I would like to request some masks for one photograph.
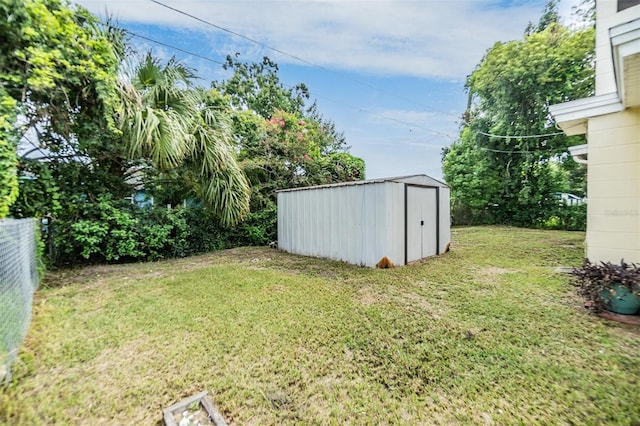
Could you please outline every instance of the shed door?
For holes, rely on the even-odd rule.
[[[437,189],[412,186],[407,186],[406,198],[407,212],[406,218],[407,222],[407,262],[418,260],[427,257],[437,255]]]

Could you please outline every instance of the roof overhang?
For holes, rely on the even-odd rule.
[[[617,93],[606,94],[577,100],[560,104],[553,105],[549,107],[550,112],[554,117],[558,125],[568,136],[585,134],[587,130],[587,120],[592,117],[618,112],[624,109],[623,105],[619,98]]]
[[[612,50],[614,67],[618,92],[622,102],[625,108],[631,108],[640,106],[640,17],[631,21],[612,27],[609,31]]]
[[[618,112],[628,108],[640,107],[640,17],[631,21],[609,28],[609,34],[612,51],[617,92],[600,95],[578,100],[550,106],[550,111],[559,127],[569,136],[587,133],[587,122],[589,118]]]

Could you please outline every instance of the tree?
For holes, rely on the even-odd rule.
[[[549,0],[546,4],[542,14],[537,25],[530,22],[524,34],[530,35],[537,32],[542,32],[551,25],[559,23],[559,16],[557,8],[558,0]]]
[[[267,206],[276,201],[276,191],[280,189],[363,179],[364,171],[364,161],[345,152],[325,151],[327,147],[326,133],[321,123],[309,118],[301,118],[294,114],[276,110],[268,121],[248,112],[241,113],[244,129],[253,128],[248,137],[243,139],[240,148],[239,158],[251,182],[254,193],[254,207]]]
[[[234,70],[234,74],[228,80],[211,84],[219,95],[219,102],[228,104],[234,110],[233,117],[239,159],[251,183],[252,189],[252,210],[256,211],[275,205],[276,190],[326,183],[364,179],[364,162],[348,153],[344,135],[335,129],[335,125],[320,114],[316,104],[306,107],[305,100],[309,98],[308,88],[303,83],[289,89],[279,81],[277,64],[265,57],[261,63],[245,64],[228,56],[225,68]]]
[[[594,29],[569,30],[556,22],[555,2],[550,2],[535,32],[525,35],[523,40],[494,44],[467,80],[466,87],[470,95],[470,105],[464,115],[460,138],[445,154],[443,162],[444,177],[451,185],[454,205],[463,206],[474,220],[525,225],[534,225],[543,223],[557,204],[551,195],[562,188],[554,178],[554,169],[558,167],[575,170],[576,166],[566,154],[568,146],[582,143],[581,137],[567,137],[556,129],[548,109],[550,105],[588,96],[593,92]],[[580,178],[580,173],[573,173],[574,177]]]
[[[236,224],[245,217],[249,209],[249,191],[248,182],[236,162],[232,148],[232,127],[226,112],[209,103],[208,95],[204,90],[193,87],[192,82],[196,75],[191,70],[173,59],[163,65],[148,53],[143,61],[136,67],[129,83],[122,83],[120,87],[124,106],[120,118],[120,128],[124,134],[122,140],[129,159],[147,159],[159,172],[168,172],[182,165],[180,181],[188,186],[184,190],[191,190],[218,213],[223,223],[229,225]]]
[[[238,60],[236,53],[236,58],[228,55],[223,66],[224,70],[234,70],[233,75],[227,80],[223,82],[212,82],[212,88],[228,96],[229,103],[235,110],[250,110],[267,119],[271,118],[271,114],[277,109],[290,113],[303,114],[305,102],[309,97],[309,91],[304,83],[300,83],[290,88],[285,87],[280,81],[277,74],[278,68],[276,63],[266,57],[259,63],[245,63]]]
[[[40,133],[39,143],[54,153],[61,152],[70,140],[79,117],[83,115],[101,119],[106,129],[116,132],[113,116],[117,103],[117,70],[119,57],[115,41],[118,35],[102,31],[96,19],[81,7],[70,8],[68,2],[61,0],[7,0],[0,5],[0,37],[3,41],[0,45],[0,217],[4,217],[17,195],[17,162],[16,151],[18,142],[29,128]]]

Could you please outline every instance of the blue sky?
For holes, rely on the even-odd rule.
[[[537,22],[546,1],[453,0],[449,1],[409,0],[157,0],[164,4],[259,42],[255,43],[203,23],[149,0],[80,0],[75,1],[103,19],[107,13],[117,19],[119,25],[134,33],[211,59],[206,60],[136,37],[131,38],[134,47],[141,52],[151,49],[162,58],[176,57],[196,70],[206,88],[211,81],[225,79],[229,74],[213,61],[223,62],[227,54],[239,53],[242,61],[259,61],[265,55],[278,63],[280,80],[289,87],[303,81],[308,87],[322,114],[336,124],[336,128],[344,133],[352,154],[365,159],[367,179],[422,173],[441,179],[441,150],[455,141],[459,126],[459,118],[467,105],[464,80],[495,42],[521,38],[528,22]],[[562,0],[559,5],[561,14],[568,18],[575,0]]]

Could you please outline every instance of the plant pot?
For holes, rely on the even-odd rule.
[[[613,284],[610,290],[604,290],[601,294],[604,303],[604,307],[609,311],[621,314],[632,315],[636,314],[640,309],[640,296],[631,291],[626,287],[619,284]]]

